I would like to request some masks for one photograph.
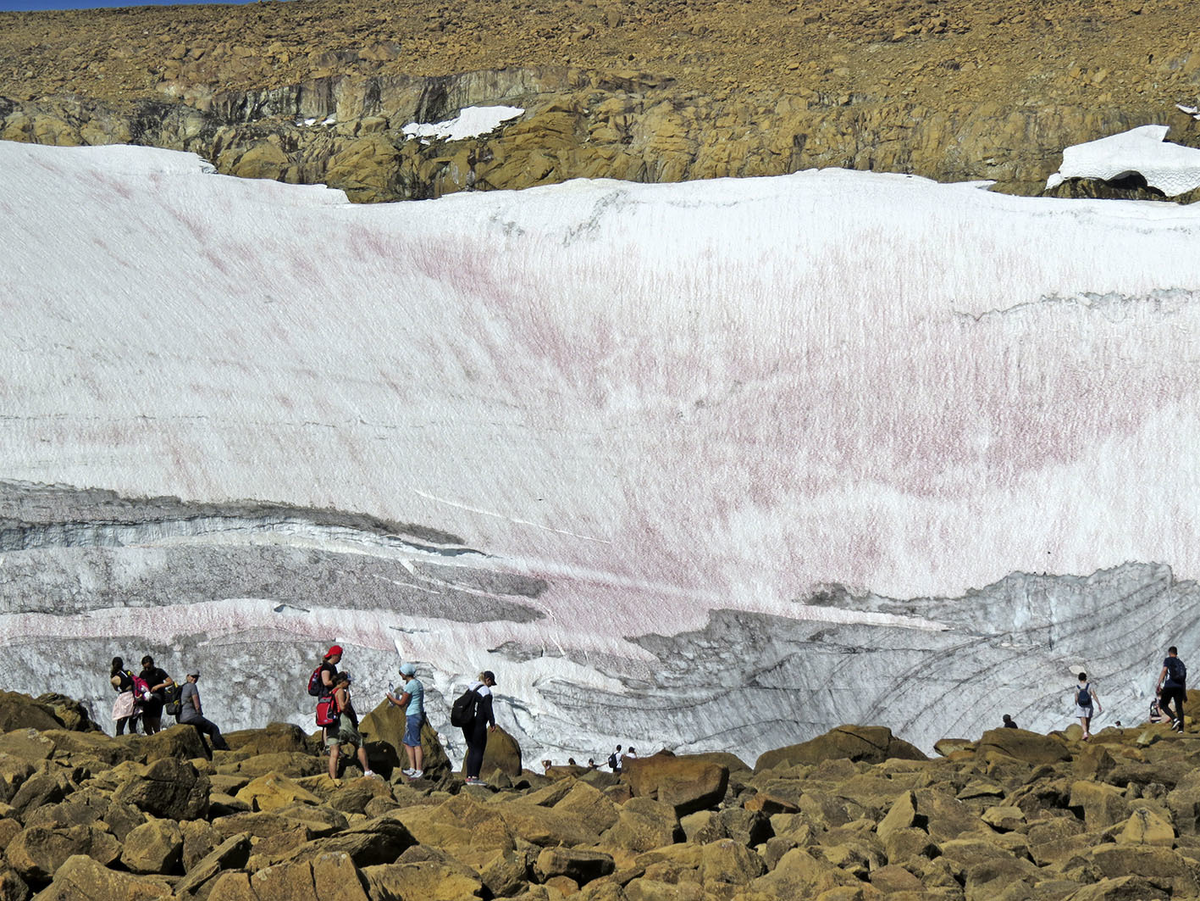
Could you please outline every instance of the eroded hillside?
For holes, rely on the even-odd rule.
[[[819,165],[912,172],[943,179],[990,178],[1022,194],[1039,190],[1063,146],[1145,123],[1171,123],[1173,140],[1197,144],[1196,122],[1176,109],[1200,98],[1200,9],[1191,3],[1057,2],[1034,9],[1001,0],[957,5],[922,0],[806,4],[768,0],[550,3],[545,0],[408,4],[294,0],[288,3],[0,14],[0,135],[8,139],[70,144],[124,141],[191,150],[213,160],[223,172],[301,182],[328,181],[360,200],[424,197],[469,187],[520,187],[578,176],[609,176],[644,181],[780,173]],[[423,145],[402,135],[405,123],[453,116],[462,106],[504,102],[525,108],[524,116],[487,137]]]

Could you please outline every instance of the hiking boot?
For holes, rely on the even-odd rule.
[[[421,779],[423,776],[423,770],[413,770],[410,774],[410,778],[414,780]]]

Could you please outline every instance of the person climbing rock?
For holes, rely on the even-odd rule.
[[[479,778],[488,739],[489,732],[494,732],[496,728],[493,706],[493,695],[491,690],[496,684],[494,674],[490,671],[485,671],[479,674],[478,680],[471,683],[467,688],[476,694],[476,701],[474,707],[475,715],[472,721],[461,728],[467,747],[467,752],[464,763],[467,785],[487,785]]]

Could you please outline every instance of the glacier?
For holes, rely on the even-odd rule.
[[[1200,208],[1151,203],[1020,198],[908,176],[831,170],[667,186],[583,180],[524,192],[460,193],[435,201],[356,207],[338,191],[222,177],[195,156],[139,147],[56,148],[0,142],[0,642],[9,660],[0,688],[74,694],[106,721],[108,658],[152,655],[172,673],[203,668],[209,714],[226,730],[277,719],[312,726],[304,682],[328,643],[344,645],[363,708],[373,706],[402,659],[414,661],[429,688],[430,718],[455,754],[462,744],[448,724],[449,699],[480,669],[497,672],[499,717],[532,759],[604,758],[613,743],[755,755],[852,720],[886,725],[927,750],[942,735],[974,735],[1011,712],[1023,726],[1049,730],[1069,723],[1072,674],[1086,668],[1114,718],[1139,719],[1166,645],[1197,647],[1198,353]]]

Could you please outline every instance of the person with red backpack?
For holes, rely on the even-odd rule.
[[[338,673],[337,664],[342,660],[343,652],[341,646],[335,644],[331,646],[323,658],[321,664],[311,673],[308,685],[308,691],[309,695],[318,699],[317,719],[322,728],[322,737],[323,741],[328,739],[328,730],[327,725],[322,719],[325,712],[322,708],[328,706],[327,698],[334,693]]]
[[[370,768],[362,737],[358,730],[358,720],[350,698],[351,674],[343,672],[337,675],[331,699],[332,713],[335,718],[334,722],[326,727],[327,734],[326,745],[329,750],[329,779],[338,782],[338,768],[342,744],[350,744],[357,747],[357,757],[365,777],[372,777],[376,775]]]

